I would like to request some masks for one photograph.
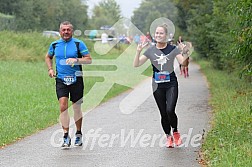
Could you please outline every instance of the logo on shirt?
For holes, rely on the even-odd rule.
[[[165,65],[169,59],[167,56],[170,56],[169,55],[169,54],[166,56],[167,55],[161,54],[159,57],[156,53],[155,55],[157,58],[157,59],[153,61],[155,61],[159,62],[157,63],[161,65],[161,72],[163,68],[164,63]]]

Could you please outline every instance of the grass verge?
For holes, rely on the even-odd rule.
[[[0,104],[0,147],[6,145],[26,136],[52,125],[58,123],[59,112],[59,108],[55,90],[55,80],[48,77],[46,68],[44,62],[33,62],[11,61],[1,61],[0,72],[1,73],[0,78],[1,81],[0,88],[1,99]],[[104,97],[101,102],[102,103],[129,89],[129,87],[117,84],[114,84]],[[95,83],[104,81],[104,77],[85,77],[85,88],[84,94],[88,93]],[[105,67],[101,67],[102,70]]]
[[[212,128],[208,133],[202,147],[206,163],[210,166],[236,166],[234,167],[252,166],[252,95],[252,87],[251,83],[244,82],[244,81],[237,77],[238,75],[234,73],[228,73],[221,71],[215,70],[211,67],[209,62],[203,61],[197,61],[200,65],[202,70],[206,76],[210,86],[211,98],[210,103],[213,109],[213,113]]]
[[[39,33],[33,33],[19,34],[7,32],[0,32],[4,42],[0,42],[0,64],[0,81],[1,79],[0,90],[1,97],[0,106],[0,147],[4,146],[26,136],[27,136],[56,123],[58,123],[59,109],[55,91],[55,80],[49,78],[44,61],[45,54],[49,45],[54,39],[45,38]],[[141,74],[150,75],[150,70],[144,71],[144,69],[133,69],[132,65],[132,61],[135,52],[135,48],[128,49],[128,45],[123,45],[118,49],[113,49],[105,55],[100,55],[94,52],[93,42],[87,41],[86,43],[90,49],[94,64],[90,65],[84,66],[84,79],[85,85],[84,94],[87,95],[97,83],[101,83],[105,81],[96,91],[93,91],[90,97],[101,97],[100,101],[89,99],[87,100],[98,102],[88,106],[84,103],[84,111],[88,110],[88,107],[93,107],[108,100],[129,89],[138,83],[144,78]],[[92,75],[86,77],[85,73]],[[104,92],[102,96],[98,93]],[[103,92],[105,86],[107,90]],[[117,80],[122,81],[117,83]]]

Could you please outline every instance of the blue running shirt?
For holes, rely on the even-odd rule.
[[[62,39],[60,39],[56,41],[51,43],[49,48],[48,51],[49,56],[53,57],[54,56],[55,56],[56,62],[56,70],[57,78],[61,79],[63,81],[67,78],[71,80],[74,79],[73,82],[75,82],[77,76],[82,76],[82,74],[81,69],[79,65],[74,65],[74,66],[66,64],[66,60],[69,58],[78,58],[78,50],[75,42],[78,42],[79,44],[79,50],[80,54],[84,57],[85,55],[89,54],[89,52],[84,42],[75,38],[71,38],[69,41],[65,41]],[[52,46],[55,45],[55,47]]]

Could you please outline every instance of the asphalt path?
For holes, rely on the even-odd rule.
[[[60,148],[62,137],[62,133],[60,124],[55,125],[23,139],[0,150],[0,167],[11,166],[57,166],[61,167],[68,166],[78,166],[91,167],[95,166],[108,167],[139,167],[143,166],[150,167],[180,167],[201,166],[198,162],[199,158],[199,151],[202,144],[204,132],[209,127],[210,109],[208,104],[209,94],[206,78],[201,73],[198,65],[191,63],[189,67],[190,78],[183,78],[177,71],[177,75],[179,82],[179,97],[176,110],[179,120],[179,130],[182,136],[183,142],[182,147],[168,148],[165,147],[165,137],[160,122],[160,115],[152,94],[150,78],[142,82],[132,90],[126,92],[97,107],[91,111],[85,113],[83,123],[83,129],[84,141],[83,146],[79,147],[72,146],[69,150],[63,150]],[[74,141],[74,126],[71,126],[71,130],[72,144]]]

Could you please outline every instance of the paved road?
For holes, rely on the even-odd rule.
[[[80,166],[91,167],[95,166],[110,167],[126,167],[124,166],[135,167],[143,166],[152,167],[166,167],[171,166],[175,167],[186,166],[200,166],[197,161],[203,130],[208,128],[209,122],[209,111],[208,100],[209,94],[206,81],[199,70],[199,68],[195,63],[190,63],[190,78],[186,79],[178,75],[179,83],[179,98],[176,110],[179,118],[179,129],[183,137],[183,147],[171,149],[164,147],[165,140],[162,128],[161,128],[159,112],[151,94],[151,82],[149,78],[134,89],[135,92],[146,92],[146,95],[129,91],[99,106],[93,110],[84,115],[84,120],[83,131],[86,135],[83,147],[73,147],[68,150],[62,150],[59,148],[62,132],[59,124],[41,131],[41,132],[25,138],[5,148],[0,150],[0,166],[57,166],[61,167],[68,166]],[[132,109],[133,112],[123,113],[125,109]],[[74,129],[71,134],[73,137]],[[127,101],[129,105],[125,105]]]

